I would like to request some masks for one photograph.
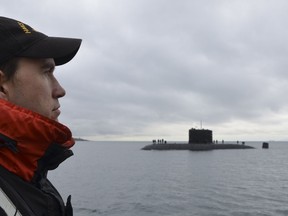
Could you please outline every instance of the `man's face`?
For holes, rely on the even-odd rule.
[[[58,117],[60,114],[60,106],[58,98],[65,96],[65,91],[60,85],[54,75],[55,63],[52,58],[44,59],[39,59],[21,58],[18,64],[17,70],[14,76],[11,80],[6,81],[2,86],[5,92],[7,100],[17,105],[28,109],[38,113],[51,119],[58,121]]]

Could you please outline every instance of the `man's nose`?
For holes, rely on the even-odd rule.
[[[56,78],[55,78],[54,82],[54,86],[52,94],[53,98],[60,98],[65,96],[66,95],[66,91],[65,90],[60,84]]]

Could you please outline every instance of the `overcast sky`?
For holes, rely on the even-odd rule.
[[[69,127],[75,136],[96,140],[149,140],[161,138],[168,140],[184,141],[188,140],[188,129],[193,128],[203,128],[213,130],[214,139],[235,140],[247,141],[288,140],[288,1],[284,0],[83,0],[79,1],[63,0],[9,0],[1,3],[0,14],[17,19],[49,35],[82,38],[83,44],[76,57],[69,63],[56,69],[56,75],[68,94],[60,100],[62,113],[59,120]]]

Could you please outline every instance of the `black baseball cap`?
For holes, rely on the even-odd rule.
[[[44,58],[53,58],[56,65],[61,65],[66,63],[70,61],[76,54],[80,47],[82,39],[71,38],[57,37],[50,37],[42,33],[35,30],[28,25],[16,20],[5,17],[0,17],[0,64],[5,62],[14,57]]]

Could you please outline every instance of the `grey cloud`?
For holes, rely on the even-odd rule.
[[[68,92],[66,98],[61,99],[62,107],[61,121],[70,126],[75,136],[92,137],[96,139],[130,139],[137,137],[173,136],[172,131],[176,136],[183,133],[183,128],[189,129],[202,119],[208,126],[231,139],[242,135],[251,139],[267,137],[267,122],[281,121],[281,125],[286,125],[287,105],[286,97],[287,87],[287,77],[288,32],[286,28],[287,14],[285,10],[288,3],[281,1],[274,2],[266,1],[169,1],[165,0],[147,1],[120,0],[94,1],[84,0],[80,2],[54,1],[35,2],[26,8],[15,8],[13,1],[3,5],[0,10],[4,15],[20,18],[42,31],[48,31],[50,35],[58,35],[83,38],[83,44],[79,53],[72,62],[57,69],[59,79]],[[279,131],[281,139],[287,138],[282,132],[283,128],[272,126],[271,130]],[[228,131],[227,125],[233,125]],[[248,130],[256,132],[251,134]]]

